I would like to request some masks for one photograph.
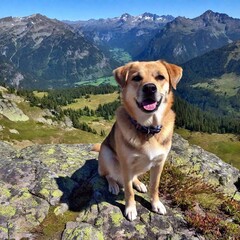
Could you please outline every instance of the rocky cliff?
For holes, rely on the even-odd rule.
[[[173,180],[168,180],[165,175],[162,182],[162,199],[168,211],[166,217],[151,212],[148,196],[144,194],[136,193],[138,216],[137,220],[132,222],[127,221],[122,214],[124,207],[123,191],[117,198],[108,193],[106,181],[98,175],[97,170],[98,163],[96,159],[97,155],[90,151],[92,145],[35,145],[18,151],[8,144],[0,141],[0,239],[127,239],[205,239],[204,231],[197,230],[195,226],[189,224],[188,218],[180,204],[175,205],[166,193],[174,183],[179,182],[179,175],[188,175],[192,187],[195,183],[195,179],[199,179],[213,189],[219,192],[217,201],[221,200],[221,206],[226,202],[220,197],[223,192],[225,197],[229,196],[234,203],[235,209],[240,198],[239,187],[240,174],[238,170],[223,162],[215,156],[196,146],[192,146],[179,136],[175,134],[173,146],[165,171],[168,172],[169,166],[174,166]],[[234,214],[229,214],[226,221],[231,221],[231,227],[235,232],[239,232],[239,221]],[[190,187],[186,183],[180,188],[189,191]],[[194,209],[198,208],[198,212],[203,208],[195,203]],[[208,204],[211,195],[206,195]],[[145,175],[144,182],[149,177]]]

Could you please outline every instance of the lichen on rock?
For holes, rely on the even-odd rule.
[[[106,180],[98,175],[98,169],[97,154],[90,151],[91,145],[82,144],[68,145],[64,144],[58,145],[34,145],[18,151],[8,144],[0,142],[0,199],[1,203],[0,214],[0,239],[19,239],[23,238],[38,239],[40,235],[47,234],[47,239],[144,239],[204,239],[204,236],[189,227],[184,215],[179,208],[169,206],[169,200],[165,197],[161,198],[167,209],[167,215],[162,216],[152,212],[148,194],[136,193],[136,198],[138,214],[136,221],[130,222],[123,216],[124,208],[124,194],[122,190],[118,196],[111,195],[108,191]],[[239,196],[239,190],[235,184],[239,177],[239,171],[229,165],[222,162],[215,156],[202,150],[198,147],[190,145],[179,136],[175,134],[172,151],[169,156],[169,162],[183,172],[200,178],[207,182],[214,182],[220,190],[232,196]],[[203,201],[204,193],[197,196],[208,209],[212,202],[217,202],[217,195]],[[58,227],[54,227],[59,218],[61,223]],[[219,206],[223,202],[218,202]]]

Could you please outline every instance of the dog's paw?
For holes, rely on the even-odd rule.
[[[106,178],[108,182],[108,188],[109,192],[115,195],[118,195],[120,191],[119,185],[118,184],[112,177],[108,175],[107,177],[106,175]]]
[[[125,215],[128,220],[132,221],[136,219],[137,217],[137,213],[136,206],[128,206],[130,207],[126,207],[125,210]]]
[[[115,194],[113,195],[118,195],[120,191],[119,186],[116,182],[113,182],[109,183],[108,189],[110,193]]]
[[[165,206],[159,201],[155,202],[157,203],[152,203],[152,210],[157,213],[160,214],[165,215],[167,212]]]
[[[145,193],[147,192],[147,188],[145,184],[144,184],[138,180],[133,183],[133,184],[136,190],[140,192]]]

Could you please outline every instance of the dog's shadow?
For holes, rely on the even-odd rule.
[[[120,191],[119,195],[116,196],[108,192],[108,184],[105,178],[99,176],[98,171],[98,161],[95,159],[88,159],[82,167],[73,173],[71,177],[60,177],[55,179],[57,184],[59,188],[63,193],[59,203],[65,203],[68,205],[68,209],[75,212],[79,212],[85,209],[89,208],[94,204],[99,204],[102,202],[106,202],[111,204],[119,208],[123,214],[125,205],[121,203],[124,199],[124,195],[123,191]],[[137,193],[135,196],[136,201],[140,203],[144,208],[151,209],[150,203]]]

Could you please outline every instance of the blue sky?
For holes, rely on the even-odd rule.
[[[155,13],[159,15],[173,15],[174,17],[181,16],[192,18],[197,17],[207,10],[212,10],[216,12],[225,13],[232,17],[240,19],[240,0],[0,0],[0,18],[10,16],[19,17],[28,16],[37,13],[43,14],[50,18],[55,18],[61,20],[86,20],[92,18],[98,19],[101,18],[115,17],[127,12],[133,15],[138,15],[147,12]]]

